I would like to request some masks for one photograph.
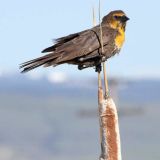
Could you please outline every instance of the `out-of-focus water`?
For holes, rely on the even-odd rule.
[[[96,113],[97,109],[97,101],[96,96],[97,92],[96,88],[84,89],[78,89],[74,88],[72,91],[63,88],[56,93],[44,95],[31,93],[32,90],[23,93],[14,91],[15,92],[0,92],[0,159],[5,160],[45,160],[43,159],[52,160],[72,160],[70,159],[85,160],[98,159],[100,153],[99,136],[99,121]],[[160,145],[160,124],[159,126],[160,118],[159,114],[160,112],[160,97],[159,84],[151,83],[151,85],[143,83],[134,82],[134,83],[127,84],[122,87],[120,86],[118,93],[117,107],[119,108],[120,126],[122,146],[122,155],[124,160],[133,160],[137,159],[144,160],[160,160],[160,155],[159,151]]]

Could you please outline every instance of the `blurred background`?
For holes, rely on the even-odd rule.
[[[61,0],[57,1],[49,0],[30,0],[24,1],[16,0],[12,1],[6,0],[0,0],[0,42],[1,46],[0,59],[0,160],[54,160],[73,159],[82,160],[98,159],[100,153],[99,136],[99,125],[97,113],[98,104],[97,99],[97,75],[92,67],[79,72],[75,66],[67,65],[59,66],[55,68],[40,68],[26,74],[21,74],[19,68],[19,64],[23,62],[39,56],[42,49],[51,45],[53,39],[86,29],[92,27],[92,6],[96,6],[96,12],[98,15],[98,0],[85,0],[77,1],[71,0],[67,1]],[[128,160],[136,160],[134,159],[148,160],[152,159],[159,160],[160,156],[159,150],[160,146],[160,128],[159,124],[160,118],[160,66],[159,41],[160,33],[159,8],[160,2],[157,0],[148,1],[142,0],[129,1],[102,0],[102,16],[106,15],[109,11],[117,9],[124,10],[130,19],[127,25],[126,36],[126,42],[120,54],[110,59],[107,63],[107,69],[111,94],[114,99],[119,111],[120,126],[122,146],[122,151],[123,159]]]

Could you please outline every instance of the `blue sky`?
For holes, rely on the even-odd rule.
[[[48,46],[52,45],[52,39],[60,37],[92,27],[92,7],[93,5],[98,8],[98,0],[81,0],[77,1],[73,0],[60,0],[56,1],[52,0],[13,0],[15,1],[7,0],[0,0],[0,50],[1,48],[0,57],[0,72],[19,72],[18,65],[23,62],[42,55],[41,50]],[[148,77],[153,78],[160,78],[160,56],[159,49],[160,43],[159,39],[160,35],[160,13],[159,11],[160,1],[156,0],[149,1],[143,0],[126,1],[124,0],[118,1],[112,0],[102,0],[102,16],[106,15],[110,10],[120,9],[124,10],[130,19],[127,26],[126,35],[126,41],[122,50],[119,55],[112,58],[107,62],[107,69],[110,76],[134,78],[144,78]],[[76,66],[64,65],[53,69],[52,67],[45,69],[41,68],[32,72],[38,73],[63,72],[70,75],[81,76],[96,76],[96,75],[93,69],[88,69],[81,72],[77,70]]]

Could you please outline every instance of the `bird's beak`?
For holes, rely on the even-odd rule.
[[[126,16],[122,16],[121,18],[121,22],[125,23],[126,22],[129,20],[131,20]]]

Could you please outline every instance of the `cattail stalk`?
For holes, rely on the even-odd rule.
[[[101,74],[102,73],[98,72],[98,103],[99,113],[100,133],[100,137],[101,151],[100,160],[121,160],[121,147],[120,138],[119,127],[117,110],[116,106],[113,100],[109,96],[109,91],[108,86],[107,75],[105,65],[103,62],[104,86],[105,84],[105,96],[103,93],[102,82],[101,78]],[[102,53],[104,52],[103,43],[103,32],[102,27],[100,22],[100,30]],[[99,0],[99,23],[101,20],[101,0]],[[96,25],[95,18],[95,13],[93,8],[93,23],[94,27]]]

